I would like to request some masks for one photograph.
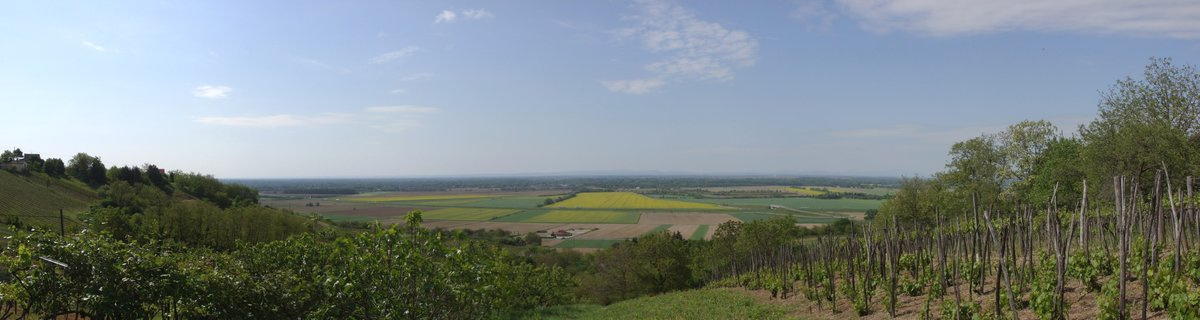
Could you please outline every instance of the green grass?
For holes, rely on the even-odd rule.
[[[795,197],[797,198],[748,198],[726,199],[690,199],[686,201],[716,204],[729,206],[746,207],[754,207],[758,208],[765,207],[772,205],[779,205],[794,209],[810,211],[865,211],[869,209],[878,209],[883,200],[853,199],[827,199],[805,198]]]
[[[570,199],[547,206],[547,208],[564,208],[568,209],[583,208],[626,209],[665,209],[669,210],[678,209],[724,209],[715,205],[703,203],[657,199],[630,192],[587,192],[578,194]]]
[[[430,220],[448,220],[471,221],[484,221],[512,214],[521,211],[516,209],[493,209],[471,208],[445,208],[424,212],[422,218]]]
[[[97,200],[96,193],[76,180],[51,178],[42,173],[33,173],[27,176],[14,174],[0,169],[0,214],[0,218],[7,216],[20,216],[22,223],[58,228],[58,213],[61,208],[67,218],[72,219],[79,213],[86,211],[91,204]],[[53,216],[51,217],[32,217],[34,216]]]
[[[553,247],[560,248],[609,248],[616,244],[626,240],[606,239],[566,239]]]
[[[703,240],[707,233],[709,228],[709,225],[699,225],[697,228],[689,238],[689,240]]]
[[[780,307],[758,303],[753,297],[730,289],[698,289],[694,290],[673,292],[655,296],[638,298],[615,303],[608,306],[578,305],[557,306],[539,309],[514,317],[518,319],[612,319],[617,320],[640,319],[786,319],[786,311]]]
[[[530,210],[495,219],[496,221],[511,222],[538,223],[602,223],[625,224],[636,224],[640,218],[640,213],[627,211],[604,211],[582,210]]]

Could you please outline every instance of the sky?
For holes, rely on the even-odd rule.
[[[1027,120],[1052,120],[1067,136],[1095,116],[1100,94],[1124,77],[1138,77],[1151,57],[1170,57],[1178,64],[1200,64],[1200,2],[1189,0],[1022,0],[632,1],[4,1],[0,7],[0,146],[64,159],[84,151],[111,165],[155,164],[166,169],[213,174],[219,178],[382,177],[583,172],[760,173],[896,176],[926,175],[943,170],[950,144]]]

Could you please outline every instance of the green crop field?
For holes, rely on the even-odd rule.
[[[705,203],[658,199],[647,197],[640,194],[629,192],[588,192],[578,194],[572,198],[546,207],[551,208],[591,208],[614,209],[721,209],[719,206]]]
[[[516,209],[494,209],[472,208],[445,208],[422,213],[422,218],[430,220],[449,220],[472,221],[483,221],[490,220],[494,218],[509,215],[521,211]]]
[[[544,202],[547,197],[513,196],[506,197],[499,197],[461,204],[461,206],[468,207],[501,208],[536,208]]]
[[[709,225],[699,225],[689,238],[689,240],[703,240],[707,233],[709,228]]]
[[[604,211],[582,210],[530,210],[496,219],[496,221],[532,223],[601,223],[624,224],[636,224],[640,218],[640,213],[623,211]]]
[[[611,247],[615,244],[626,240],[604,239],[567,239],[554,246],[557,248],[607,248]]]
[[[686,201],[741,207],[754,207],[758,208],[765,207],[772,205],[778,205],[794,209],[808,211],[864,211],[870,209],[878,209],[883,200],[853,199],[832,199],[798,198],[751,198],[729,199],[691,199]]]

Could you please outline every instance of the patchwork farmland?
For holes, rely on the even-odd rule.
[[[588,250],[610,246],[614,243],[658,231],[678,233],[686,239],[698,240],[711,238],[720,224],[730,221],[753,221],[788,215],[803,225],[826,224],[845,218],[861,218],[863,211],[879,208],[880,200],[854,199],[823,199],[793,196],[802,192],[782,192],[783,196],[766,198],[696,198],[681,196],[646,195],[634,192],[582,192],[569,197],[564,191],[545,194],[525,193],[373,193],[361,195],[304,199],[264,199],[266,204],[303,212],[315,213],[336,221],[375,221],[385,224],[403,223],[403,217],[411,210],[422,210],[425,227],[448,229],[501,229],[520,234],[539,233],[546,235],[561,230],[573,230],[577,233],[564,240],[548,240],[542,245],[573,250]],[[785,191],[795,189],[813,194],[835,189],[823,187],[800,187],[764,186],[751,189],[723,188],[719,190],[772,190]],[[548,204],[547,198],[561,201]]]

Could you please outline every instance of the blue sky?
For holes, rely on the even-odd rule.
[[[419,176],[617,170],[716,173],[822,173],[862,175],[924,175],[943,169],[949,144],[1026,119],[1051,119],[1067,134],[1094,116],[1100,92],[1125,76],[1138,76],[1150,57],[1172,57],[1178,64],[1200,64],[1200,2],[1091,0],[834,0],[826,1],[420,1],[288,1],[4,2],[0,11],[0,145],[58,158],[85,151],[114,166],[153,163],[165,168],[210,173],[222,178]]]

